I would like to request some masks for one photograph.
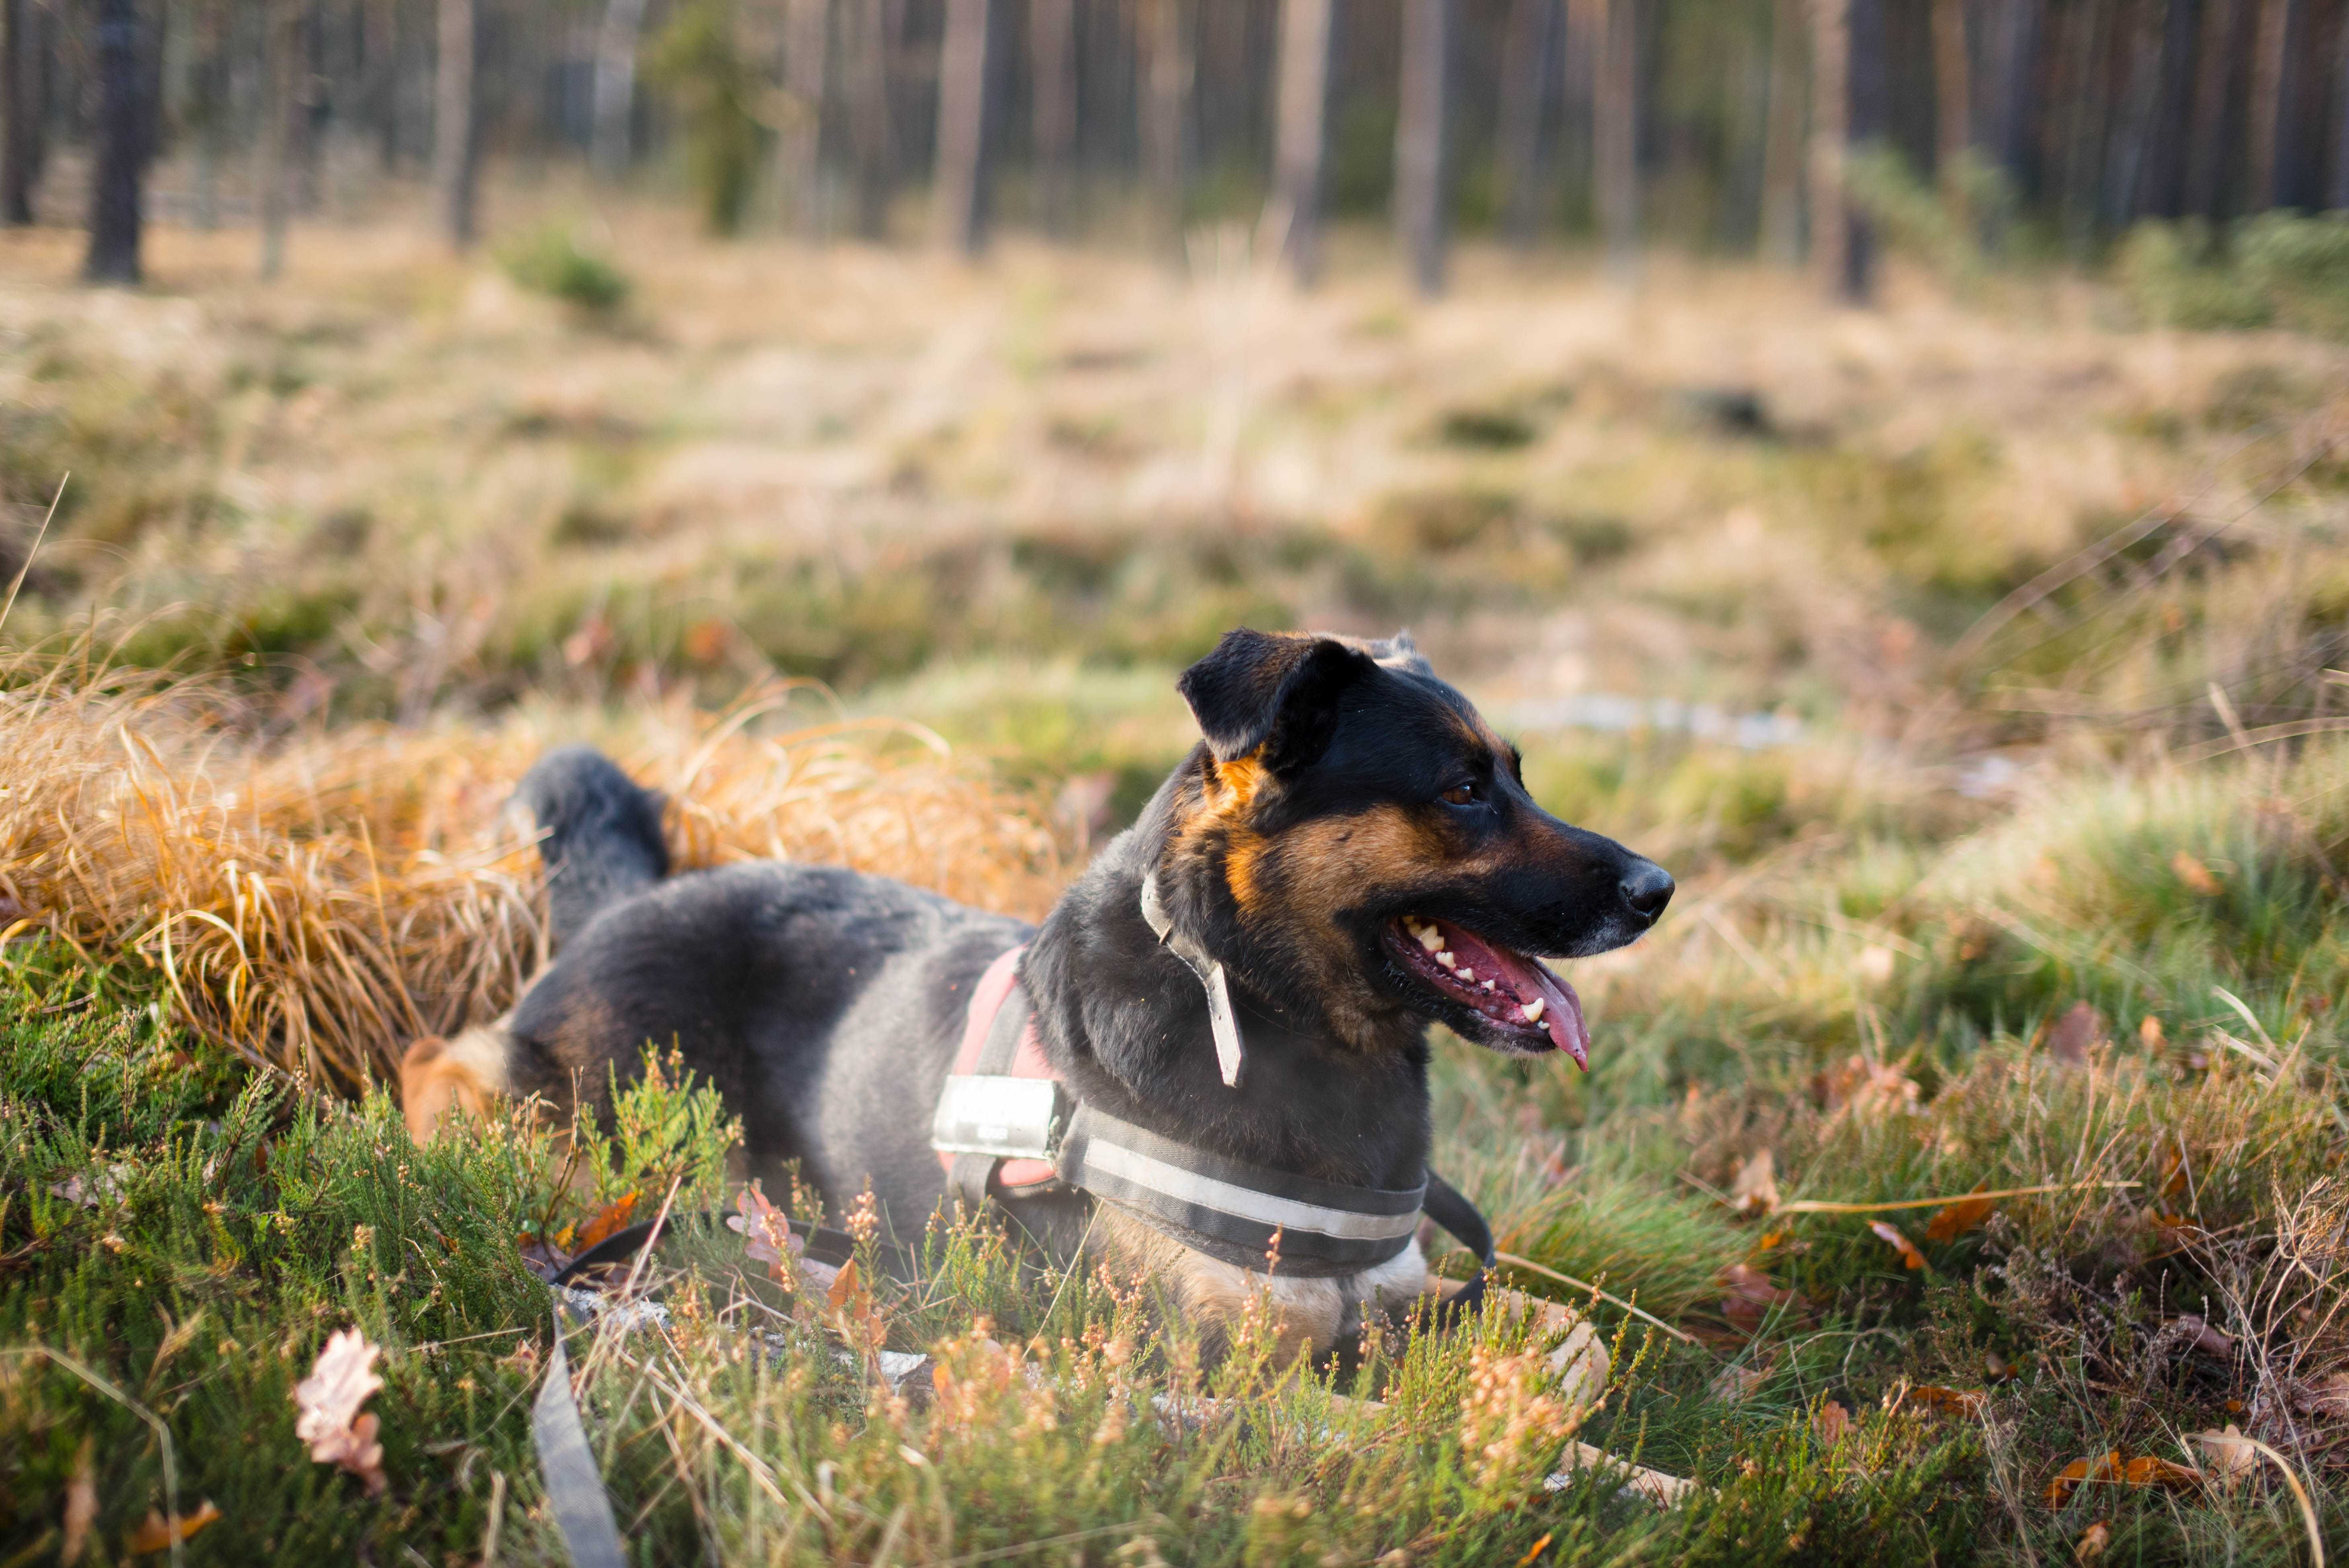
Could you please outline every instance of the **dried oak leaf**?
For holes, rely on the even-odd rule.
[[[2153,1456],[2144,1455],[2128,1460],[2123,1468],[2123,1480],[2133,1487],[2157,1486],[2174,1491],[2188,1491],[2199,1488],[2204,1479],[2202,1471]]]
[[[738,1215],[727,1217],[728,1226],[745,1235],[745,1256],[769,1264],[771,1277],[788,1290],[796,1286],[796,1263],[803,1252],[803,1243],[790,1229],[788,1216],[768,1200],[755,1181],[737,1194]]]
[[[1920,1249],[1895,1226],[1885,1221],[1870,1222],[1869,1229],[1878,1236],[1895,1248],[1901,1256],[1905,1268],[1913,1271],[1922,1271],[1928,1268],[1927,1261]]]
[[[627,1226],[639,1199],[638,1192],[630,1191],[599,1210],[585,1222],[575,1236],[576,1251],[583,1253]]]
[[[2111,1543],[2111,1531],[2107,1522],[2100,1520],[2093,1522],[2085,1530],[2075,1543],[2075,1561],[2090,1563],[2102,1559]]]
[[[1977,1418],[1988,1410],[1989,1398],[1985,1391],[1953,1389],[1940,1386],[1920,1385],[1908,1389],[1902,1402],[1903,1408],[1936,1415],[1945,1415],[1971,1420]]]
[[[1811,1426],[1814,1435],[1821,1443],[1832,1447],[1843,1441],[1853,1431],[1854,1422],[1851,1411],[1841,1403],[1830,1398],[1822,1400],[1815,1408],[1811,1417]]]
[[[1775,1176],[1775,1158],[1772,1150],[1764,1146],[1741,1164],[1733,1177],[1729,1192],[1730,1205],[1742,1215],[1766,1215],[1775,1211],[1781,1200]]]
[[[1801,1299],[1797,1292],[1777,1287],[1764,1272],[1743,1263],[1731,1265],[1720,1277],[1726,1293],[1720,1310],[1731,1323],[1749,1332],[1758,1330],[1775,1309],[1795,1306]]]
[[[1773,1371],[1773,1364],[1768,1361],[1733,1363],[1724,1367],[1709,1381],[1709,1391],[1713,1398],[1728,1404],[1740,1403],[1754,1395],[1766,1384]]]
[[[2237,1426],[2230,1422],[2222,1429],[2210,1429],[2190,1434],[2187,1440],[2204,1459],[2204,1475],[2228,1487],[2259,1470],[2261,1458],[2251,1440],[2242,1435]]]
[[[184,1542],[223,1516],[210,1500],[204,1500],[193,1513],[180,1516],[175,1522],[167,1522],[160,1512],[150,1509],[144,1522],[129,1537],[127,1549],[134,1555],[144,1555],[166,1550],[177,1542]]]
[[[2111,1481],[2119,1478],[2122,1468],[2121,1457],[2116,1449],[2103,1455],[2075,1460],[2065,1466],[2044,1491],[2044,1501],[2051,1510],[2060,1510],[2068,1502],[2074,1491],[2082,1483]]]
[[[2091,1049],[2106,1037],[2104,1017],[2093,1005],[2084,1000],[2076,1002],[2049,1028],[2044,1039],[2046,1049],[2053,1058],[2064,1066],[2085,1066]]]
[[[1994,1200],[1971,1195],[1937,1210],[1924,1231],[1926,1238],[1938,1243],[1951,1242],[1978,1227],[1987,1220],[1995,1208]],[[1987,1182],[1977,1184],[1973,1193],[1979,1194],[1987,1189]]]
[[[2210,872],[2203,862],[2185,850],[2179,849],[2169,864],[2179,882],[2192,892],[2201,897],[2215,897],[2223,892],[2223,882]]]
[[[381,1467],[382,1447],[375,1439],[379,1425],[375,1414],[360,1414],[360,1408],[383,1383],[372,1369],[382,1347],[370,1344],[357,1327],[335,1333],[318,1356],[310,1377],[296,1385],[293,1396],[299,1413],[295,1435],[308,1445],[314,1462],[334,1463],[361,1479],[370,1495],[379,1495],[388,1484]]]

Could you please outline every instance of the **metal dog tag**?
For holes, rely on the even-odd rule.
[[[934,1116],[932,1144],[943,1152],[980,1154],[1007,1159],[1052,1160],[1057,1134],[1066,1114],[1065,1092],[1055,1079],[988,1075],[956,1075],[947,1077]]]

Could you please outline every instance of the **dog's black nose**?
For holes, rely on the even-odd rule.
[[[1628,907],[1645,923],[1652,923],[1666,907],[1675,889],[1675,882],[1662,868],[1641,859],[1628,872],[1619,884],[1620,894]]]

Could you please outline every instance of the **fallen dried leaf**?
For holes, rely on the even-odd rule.
[[[2174,855],[2170,864],[2179,882],[2192,892],[2202,897],[2215,897],[2223,891],[2223,884],[2203,862],[2181,848]]]
[[[370,1495],[381,1494],[388,1483],[381,1467],[382,1447],[375,1439],[378,1423],[375,1414],[359,1415],[360,1406],[383,1385],[372,1368],[381,1351],[356,1327],[336,1333],[318,1355],[311,1375],[295,1387],[293,1396],[299,1413],[295,1435],[308,1444],[314,1462],[334,1463],[363,1480]]]
[[[842,1314],[849,1308],[861,1288],[860,1274],[855,1260],[852,1258],[843,1264],[826,1293],[827,1305],[833,1314]]]
[[[2044,1498],[2049,1509],[2059,1510],[2068,1502],[2074,1491],[2083,1483],[2110,1481],[2117,1479],[2121,1471],[2121,1457],[2116,1449],[2104,1455],[2076,1460],[2066,1465],[2044,1490]]]
[[[1844,1405],[1831,1398],[1822,1400],[1811,1415],[1811,1425],[1814,1435],[1819,1441],[1831,1447],[1840,1443],[1851,1433],[1854,1424],[1851,1413]]]
[[[1773,1369],[1769,1364],[1747,1362],[1725,1366],[1710,1380],[1709,1390],[1713,1397],[1725,1403],[1739,1403],[1750,1398],[1766,1384]]]
[[[1907,1270],[1922,1271],[1928,1268],[1927,1261],[1921,1252],[1895,1226],[1885,1221],[1870,1222],[1869,1228],[1874,1233],[1899,1251]]]
[[[2215,1357],[2227,1357],[2232,1355],[2234,1345],[2230,1336],[2212,1327],[2198,1315],[2181,1315],[2171,1322],[2184,1333],[2189,1344],[2195,1349]]]
[[[78,1451],[75,1469],[67,1489],[64,1511],[61,1563],[70,1565],[78,1562],[85,1549],[98,1510],[94,1477],[94,1438],[86,1436]]]
[[[1970,1196],[1939,1209],[1928,1223],[1924,1233],[1927,1239],[1939,1243],[1949,1243],[1980,1226],[1995,1209],[1994,1200]],[[1978,1193],[1986,1191],[1988,1183],[1978,1183],[1973,1191]]]
[[[2095,1562],[2101,1558],[2108,1549],[2111,1542],[2111,1532],[2107,1522],[2100,1520],[2091,1523],[2080,1535],[2075,1544],[2075,1560],[2084,1563]]]
[[[168,1522],[159,1511],[150,1510],[142,1524],[131,1534],[127,1548],[133,1555],[144,1555],[166,1550],[177,1542],[184,1542],[223,1516],[210,1500],[205,1500],[192,1514],[182,1515],[174,1522]]]
[[[1905,1408],[1937,1415],[1946,1415],[1966,1419],[1976,1419],[1989,1409],[1988,1393],[1981,1390],[1961,1390],[1930,1385],[1920,1385],[1909,1389],[1902,1403]]]
[[[2090,1050],[2106,1037],[2104,1019],[2094,1005],[2083,1000],[2075,1003],[2047,1032],[2044,1043],[2049,1055],[2059,1063],[2067,1066],[2078,1066],[2086,1064]]]
[[[1772,1150],[1764,1146],[1742,1164],[1733,1177],[1729,1192],[1731,1206],[1742,1215],[1765,1215],[1775,1211],[1780,1202],[1780,1195],[1775,1178],[1775,1158]]]
[[[2123,1480],[2131,1486],[2158,1486],[2175,1491],[2187,1491],[2199,1488],[2205,1478],[2199,1470],[2146,1454],[2128,1460],[2123,1468]]]
[[[636,1191],[630,1191],[595,1212],[585,1222],[575,1236],[575,1250],[583,1253],[627,1226],[640,1196]]]
[[[2142,1017],[2138,1029],[2140,1044],[2143,1049],[2149,1054],[2157,1055],[2163,1050],[2167,1043],[2164,1026],[2159,1016],[2149,1014]]]
[[[2226,1487],[2257,1471],[2261,1461],[2256,1449],[2231,1421],[2221,1430],[2211,1429],[2190,1434],[2187,1441],[2200,1452],[2204,1460],[2204,1475]]]
[[[744,1234],[746,1257],[769,1264],[771,1277],[789,1290],[796,1285],[796,1264],[803,1251],[803,1243],[790,1229],[787,1215],[767,1200],[756,1181],[738,1192],[738,1215],[728,1217],[728,1226]]]
[[[1775,1309],[1794,1306],[1802,1300],[1796,1292],[1777,1288],[1764,1271],[1742,1263],[1726,1269],[1721,1277],[1726,1292],[1721,1309],[1724,1317],[1749,1333],[1758,1329]]]
[[[1920,1085],[1900,1071],[1856,1054],[1823,1078],[1824,1098],[1828,1105],[1862,1119],[1916,1111],[1921,1092]]]
[[[2336,1373],[2295,1387],[2291,1395],[2292,1406],[2305,1413],[2333,1418],[2349,1418],[2349,1374]]]

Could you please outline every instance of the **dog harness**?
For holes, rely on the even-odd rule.
[[[1423,1211],[1469,1246],[1485,1267],[1493,1264],[1493,1239],[1481,1213],[1433,1171],[1413,1189],[1388,1190],[1338,1183],[1257,1166],[1161,1136],[1075,1099],[1046,1059],[1026,989],[1017,975],[1023,946],[1000,954],[984,972],[968,1004],[963,1037],[933,1118],[932,1140],[953,1192],[974,1209],[989,1196],[1009,1202],[1074,1190],[1112,1204],[1186,1245],[1243,1268],[1307,1277],[1353,1274],[1388,1262],[1410,1245]],[[1226,995],[1218,997],[1223,969],[1178,952],[1207,988],[1218,1057],[1228,1084],[1237,1077],[1241,1044]],[[1144,912],[1164,918],[1145,882]]]

